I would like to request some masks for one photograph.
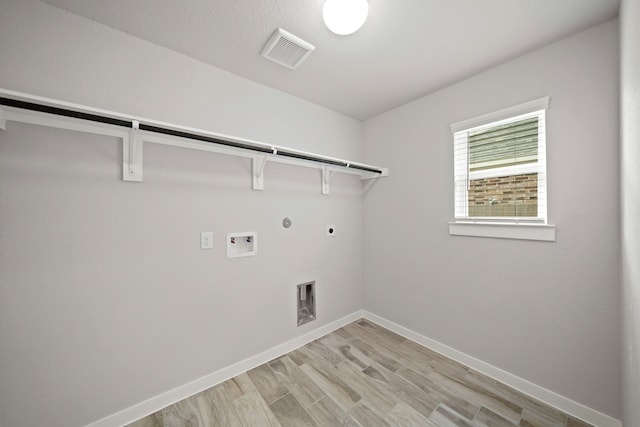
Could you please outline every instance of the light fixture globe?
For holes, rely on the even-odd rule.
[[[333,33],[340,35],[348,35],[353,33],[362,27],[366,20],[368,15],[368,0],[325,0],[323,8],[323,18],[326,25]]]

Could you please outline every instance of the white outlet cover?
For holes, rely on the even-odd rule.
[[[200,236],[201,240],[201,249],[212,249],[213,247],[213,232],[201,232]]]
[[[327,225],[326,230],[326,235],[329,236],[335,236],[336,234],[336,229],[335,225]]]

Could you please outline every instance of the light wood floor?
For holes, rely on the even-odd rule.
[[[213,426],[433,426],[548,426],[583,427],[589,425],[532,399],[498,382],[478,373],[364,319],[350,324],[279,358],[157,412],[130,425],[134,427]]]

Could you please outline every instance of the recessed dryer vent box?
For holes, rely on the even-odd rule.
[[[228,233],[226,238],[227,254],[227,258],[231,258],[252,256],[257,254],[257,232],[240,232],[238,233]]]
[[[315,281],[309,282],[297,285],[297,325],[300,326],[316,319],[315,289]]]

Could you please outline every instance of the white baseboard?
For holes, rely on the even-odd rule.
[[[602,427],[622,427],[621,421],[574,401],[503,370],[420,334],[365,310],[362,317],[443,355],[507,385],[533,398],[595,426]]]
[[[256,355],[207,375],[123,410],[91,423],[87,427],[113,427],[126,425],[179,401],[216,385],[274,359],[298,348],[345,325],[363,317],[363,312],[359,310],[349,315],[304,334],[300,336]]]
[[[270,349],[171,390],[89,424],[88,427],[114,427],[128,424],[181,400],[198,393],[296,349],[345,325],[363,317],[392,331],[509,386],[529,396],[597,427],[622,427],[621,421],[544,388],[494,366],[473,357],[365,310],[360,310]]]

